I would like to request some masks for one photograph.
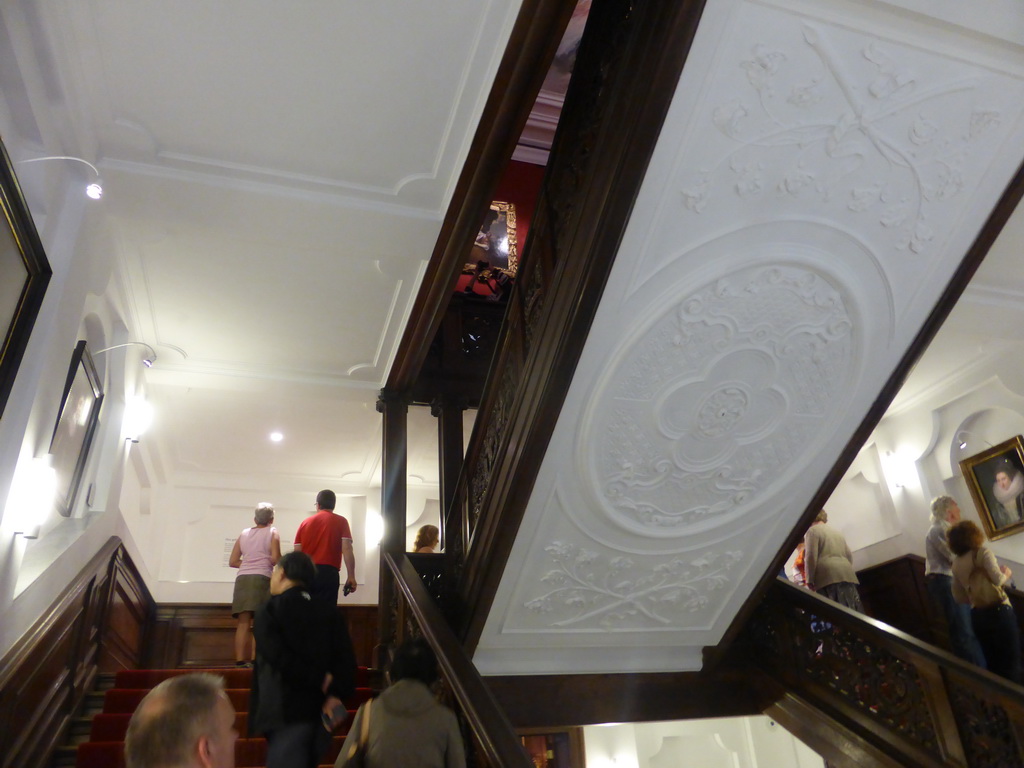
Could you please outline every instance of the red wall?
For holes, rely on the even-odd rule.
[[[498,201],[514,203],[516,207],[517,233],[517,246],[520,256],[522,251],[539,195],[545,167],[512,160],[507,167],[493,198]]]

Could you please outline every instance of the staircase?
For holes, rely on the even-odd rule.
[[[252,670],[235,668],[212,668],[208,669],[143,670],[128,670],[100,677],[95,690],[88,695],[85,714],[73,723],[70,733],[70,743],[58,749],[51,764],[52,768],[124,768],[124,738],[132,713],[149,690],[168,677],[202,671],[219,675],[224,678],[227,694],[236,711],[235,727],[240,734],[235,751],[235,768],[261,768],[265,766],[266,740],[262,738],[247,738],[248,710]],[[356,691],[345,703],[350,715],[335,734],[331,747],[322,759],[322,766],[332,766],[339,753],[358,706],[372,696],[370,670],[360,666],[356,679]]]

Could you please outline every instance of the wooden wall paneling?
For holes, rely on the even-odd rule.
[[[110,674],[123,669],[139,668],[143,663],[148,629],[151,622],[153,601],[140,575],[125,559],[122,552],[111,567],[112,574],[103,624],[103,640],[98,661],[99,671]]]
[[[234,661],[233,641],[237,621],[231,615],[230,606],[225,604],[194,604],[175,603],[158,605],[145,663],[152,668],[191,668],[232,665]],[[377,642],[377,605],[339,607],[349,626],[358,664],[371,667],[373,649]]]
[[[924,583],[924,560],[915,556],[904,556],[857,572],[861,585],[860,590],[867,614],[919,639],[948,649],[948,639],[944,642],[942,636],[934,636],[932,612]]]
[[[72,718],[77,715],[97,673],[100,662],[112,654],[104,649],[111,597],[115,589],[133,594],[136,627],[120,626],[114,634],[133,632],[138,636],[144,633],[148,607],[153,603],[137,571],[124,551],[119,538],[112,537],[78,574],[31,628],[0,661],[0,768],[42,768],[47,765],[55,746],[62,742]]]
[[[72,670],[79,621],[83,613],[82,600],[86,590],[79,589],[52,624],[37,636],[19,671],[3,689],[3,766],[37,766],[53,747],[48,742],[64,732],[69,721],[73,689]]]
[[[96,615],[89,609],[96,584],[103,580],[110,559],[120,545],[120,539],[112,538],[89,562],[33,626],[0,661],[0,768],[39,768],[47,762],[54,747],[63,737],[77,704],[85,694],[81,687],[92,680],[87,659],[93,653],[89,647],[96,635],[88,629],[89,618]]]

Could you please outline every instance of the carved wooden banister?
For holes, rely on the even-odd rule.
[[[392,640],[399,643],[407,635],[417,633],[427,640],[436,653],[442,678],[451,692],[459,714],[472,733],[481,764],[496,768],[527,768],[532,765],[510,723],[464,650],[408,557],[403,553],[384,553],[382,557],[394,580],[398,602],[396,628],[399,635]]]
[[[863,764],[850,754],[854,752],[870,763],[921,766],[1024,766],[1024,689],[906,634],[781,580],[773,584],[732,650],[732,660],[759,669],[776,683],[780,699],[766,712],[837,765]]]

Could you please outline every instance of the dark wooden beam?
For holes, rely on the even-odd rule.
[[[760,714],[776,697],[755,682],[761,677],[726,673],[715,675],[693,673],[488,676],[484,680],[516,728],[531,728],[571,726],[613,722],[638,722],[715,717],[746,716]]]
[[[443,313],[476,234],[491,202],[500,177],[513,153],[576,4],[575,0],[525,0],[522,5],[447,212],[385,386],[388,391],[406,392],[414,385],[430,345],[440,326]]]
[[[505,566],[617,252],[698,25],[704,0],[636,4],[620,0],[593,5],[581,44],[519,276],[511,302],[523,305],[521,326],[510,330],[494,364],[480,414],[499,413],[504,421],[500,445],[485,445],[487,425],[478,424],[469,452],[470,461],[482,454],[501,456],[500,467],[488,481],[490,487],[462,576],[463,598],[469,609],[461,632],[468,647],[475,647]],[[522,374],[511,386],[508,381],[510,349],[527,341],[507,337],[513,333],[530,340]]]

